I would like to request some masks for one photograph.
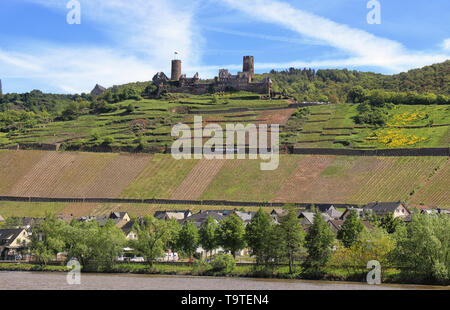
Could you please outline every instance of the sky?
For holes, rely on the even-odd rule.
[[[211,78],[217,75],[220,68],[227,68],[233,73],[242,70],[242,57],[249,54],[255,56],[255,72],[260,73],[291,68],[343,68],[392,74],[441,62],[450,59],[450,1],[446,0],[237,0],[6,0],[0,0],[0,76],[4,92],[27,92],[35,89],[55,93],[75,93],[90,92],[97,83],[106,87],[131,82],[151,80],[154,74],[161,70],[170,76],[170,62],[176,50],[183,63],[183,73],[192,76],[198,71],[201,78]],[[80,9],[80,23],[69,24],[67,18],[78,1]],[[368,15],[373,18],[379,16],[379,23],[368,22]],[[378,4],[380,15],[374,15]]]

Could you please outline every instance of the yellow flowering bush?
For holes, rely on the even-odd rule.
[[[406,112],[406,113],[399,114],[395,116],[392,118],[390,124],[387,126],[403,126],[410,122],[418,120],[421,120],[427,117],[427,113],[423,112],[419,112],[411,113]]]
[[[427,140],[427,138],[420,137],[410,134],[405,134],[403,131],[394,129],[383,129],[376,132],[366,139],[369,140],[374,140],[384,144],[389,147],[400,147],[417,144],[418,143]]]

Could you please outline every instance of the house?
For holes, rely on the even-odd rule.
[[[21,226],[21,227],[26,229],[29,232],[31,232],[32,227],[38,224],[45,219],[43,218],[37,218],[23,217],[21,220],[22,225]]]
[[[361,218],[362,217],[367,213],[371,212],[371,211],[363,209],[364,208],[359,208],[349,207],[351,208],[347,208],[346,210],[339,219],[344,220],[345,220],[348,215],[349,215],[352,210],[356,211],[357,215]]]
[[[341,218],[344,212],[342,212],[338,210],[332,205],[324,213],[328,215],[331,218],[336,220]]]
[[[339,220],[331,219],[333,220],[329,220],[328,223],[332,231],[336,233],[340,230],[345,222],[344,220]],[[370,222],[366,221],[361,221],[364,226],[369,229],[373,229],[373,225]]]
[[[234,214],[241,218],[243,221],[246,226],[252,219],[255,216],[256,212],[248,212],[234,211]]]
[[[312,225],[314,222],[314,217],[315,213],[311,212],[301,212],[299,216],[298,217],[300,220],[301,225]],[[328,214],[324,213],[322,213],[322,215],[325,221],[327,222],[332,219]]]
[[[132,220],[131,219],[127,212],[112,212],[107,216],[98,216],[96,217],[88,216],[80,218],[79,221],[87,222],[89,221],[96,220],[99,224],[99,226],[104,226],[108,220],[112,220],[115,224],[116,227],[121,228],[127,223]]]
[[[181,221],[181,224],[184,225],[187,221],[191,221],[193,224],[199,228],[206,222],[207,218],[211,216],[217,222],[219,222],[227,217],[224,213],[216,211],[199,211],[201,212],[192,215]]]
[[[189,210],[182,210],[178,211],[156,211],[154,215],[154,216],[156,219],[165,220],[169,220],[173,218],[174,218],[179,221],[183,220],[192,215],[192,212]]]
[[[122,225],[121,229],[125,236],[126,240],[137,240],[137,233],[134,228],[134,224],[135,222],[136,221],[132,220],[128,222],[123,226]],[[141,218],[137,220],[142,220],[142,218]]]
[[[20,253],[20,250],[24,249],[30,241],[29,234],[25,228],[16,228],[12,229],[0,229],[0,259],[8,259],[8,257],[14,257]]]
[[[387,215],[391,213],[395,219],[396,218],[398,217],[405,218],[412,213],[406,208],[406,207],[403,203],[399,202],[376,202],[374,203],[370,203],[364,206],[363,209],[366,210],[371,211],[377,215],[382,217]]]
[[[270,214],[270,215],[273,219],[275,223],[279,224],[280,222],[280,218],[288,213],[288,210],[284,209],[273,209]]]
[[[64,221],[65,222],[71,222],[74,218],[73,214],[59,214],[57,218],[60,220]]]

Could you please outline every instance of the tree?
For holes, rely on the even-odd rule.
[[[379,226],[386,230],[389,234],[391,234],[395,233],[395,232],[400,225],[404,225],[404,224],[403,220],[397,217],[395,219],[392,213],[389,213],[388,215],[381,217],[380,221]]]
[[[349,247],[353,245],[359,238],[360,233],[364,230],[364,226],[358,216],[356,210],[351,210],[340,230],[339,230],[337,234],[337,238],[342,241],[342,242],[345,247]]]
[[[200,244],[205,251],[210,252],[210,256],[212,256],[212,251],[218,248],[219,244],[218,239],[218,225],[217,223],[212,216],[209,216],[205,222],[199,230]]]
[[[233,214],[220,222],[219,228],[219,244],[226,250],[231,252],[234,258],[236,258],[236,252],[242,249],[246,246],[245,235],[245,228],[242,219],[235,214]]]
[[[134,227],[137,233],[137,240],[133,240],[131,244],[138,254],[142,255],[146,260],[151,267],[155,259],[164,255],[166,251],[168,243],[172,236],[171,230],[170,229],[171,225],[164,221],[156,219],[152,216],[147,216],[142,219],[135,222]]]
[[[322,214],[321,214],[320,210],[316,210],[314,216],[314,223],[310,228],[308,233],[306,237],[306,247],[308,251],[308,255],[305,264],[306,268],[310,268],[314,271],[320,271],[323,266],[325,266],[330,257],[332,252],[331,247],[335,238],[334,234],[331,230],[329,226],[325,221]]]
[[[303,250],[303,246],[305,241],[305,233],[301,225],[296,212],[294,209],[289,209],[288,213],[280,218],[281,241],[283,239],[283,245],[282,247],[284,256],[288,258],[289,264],[289,272],[292,273],[294,264],[295,257]]]
[[[431,215],[414,213],[411,222],[406,226],[399,226],[393,236],[396,241],[396,246],[393,252],[392,261],[398,266],[403,267],[401,271],[402,275],[410,280],[432,283],[439,283],[445,285],[450,284],[450,259],[449,255],[450,251],[450,216],[444,214],[436,215]]]
[[[192,257],[196,251],[198,247],[199,243],[199,234],[198,229],[191,221],[187,221],[183,226],[179,234],[177,241],[177,248],[190,257]]]
[[[46,265],[51,259],[55,258],[58,253],[63,251],[65,244],[63,234],[64,222],[58,220],[54,214],[47,213],[45,219],[40,222],[35,226],[32,229],[31,243],[30,246],[32,252],[37,259],[40,264]]]
[[[260,265],[266,262],[267,255],[269,252],[268,245],[269,247],[269,241],[272,236],[273,229],[272,220],[269,215],[260,208],[250,222],[246,227],[245,238],[249,247],[251,251],[251,255],[255,256],[257,265]]]
[[[364,101],[366,96],[366,91],[363,87],[359,86],[355,86],[351,88],[348,94],[348,101],[354,103],[360,103]]]
[[[347,269],[348,271],[356,269],[361,270],[366,270],[367,263],[372,260],[379,261],[383,269],[390,264],[389,257],[390,253],[395,247],[395,242],[386,231],[376,226],[373,230],[363,230],[359,235],[358,240],[348,247],[338,245],[338,249],[334,252],[329,264],[333,267],[342,267]]]

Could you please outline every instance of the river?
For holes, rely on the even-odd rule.
[[[385,290],[418,289],[441,289],[446,287],[428,286],[402,285],[379,285],[375,286],[361,283],[318,281],[292,280],[264,279],[236,278],[203,277],[183,276],[140,275],[130,274],[81,274],[81,285],[69,285],[66,280],[66,273],[22,272],[0,272],[0,290],[96,290],[100,289],[107,290],[377,290],[381,289]]]

